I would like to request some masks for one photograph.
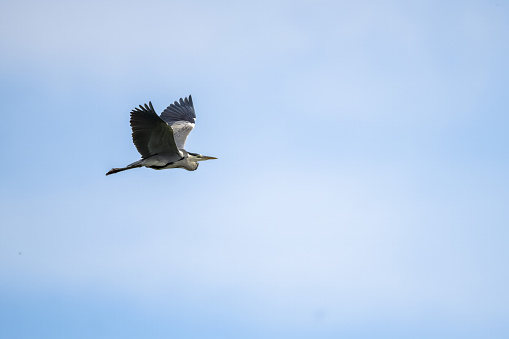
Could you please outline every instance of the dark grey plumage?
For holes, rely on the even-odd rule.
[[[132,135],[133,141],[137,149],[144,159],[159,153],[180,153],[176,145],[171,127],[157,115],[150,101],[148,105],[140,106],[131,111],[130,123],[132,130]]]
[[[196,120],[196,116],[191,95],[189,97],[184,99],[180,98],[179,102],[175,101],[174,104],[170,104],[161,114],[161,118],[170,125],[178,121],[187,121],[194,124]]]

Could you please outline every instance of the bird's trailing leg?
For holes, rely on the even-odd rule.
[[[122,168],[113,168],[105,174],[108,175],[116,173],[127,170],[135,168],[141,167],[143,166],[138,164],[139,161]]]
[[[105,174],[108,175],[116,173],[130,169],[132,168],[129,167],[126,167],[122,168],[113,168]]]

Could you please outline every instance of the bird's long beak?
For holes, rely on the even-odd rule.
[[[217,159],[216,157],[206,156],[201,156],[199,160],[200,161],[208,160]]]

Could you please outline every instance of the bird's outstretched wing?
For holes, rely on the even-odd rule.
[[[140,106],[131,111],[130,124],[132,128],[132,135],[133,141],[137,149],[144,159],[146,158],[159,153],[175,153],[180,154],[175,142],[172,129],[157,115],[150,101],[148,105]]]
[[[196,116],[191,95],[189,97],[184,99],[180,98],[179,102],[176,101],[165,109],[161,114],[161,119],[165,121],[172,128],[176,145],[178,149],[183,149],[187,138],[189,134],[195,126]]]

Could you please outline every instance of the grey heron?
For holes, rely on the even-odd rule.
[[[189,134],[195,126],[196,116],[191,95],[189,97],[176,101],[168,107],[158,116],[151,103],[142,105],[131,111],[130,121],[133,143],[143,158],[126,166],[121,168],[112,168],[106,175],[117,173],[126,170],[141,167],[146,167],[158,170],[173,168],[182,168],[192,172],[198,168],[198,162],[217,158],[189,152],[184,149],[185,143]]]

